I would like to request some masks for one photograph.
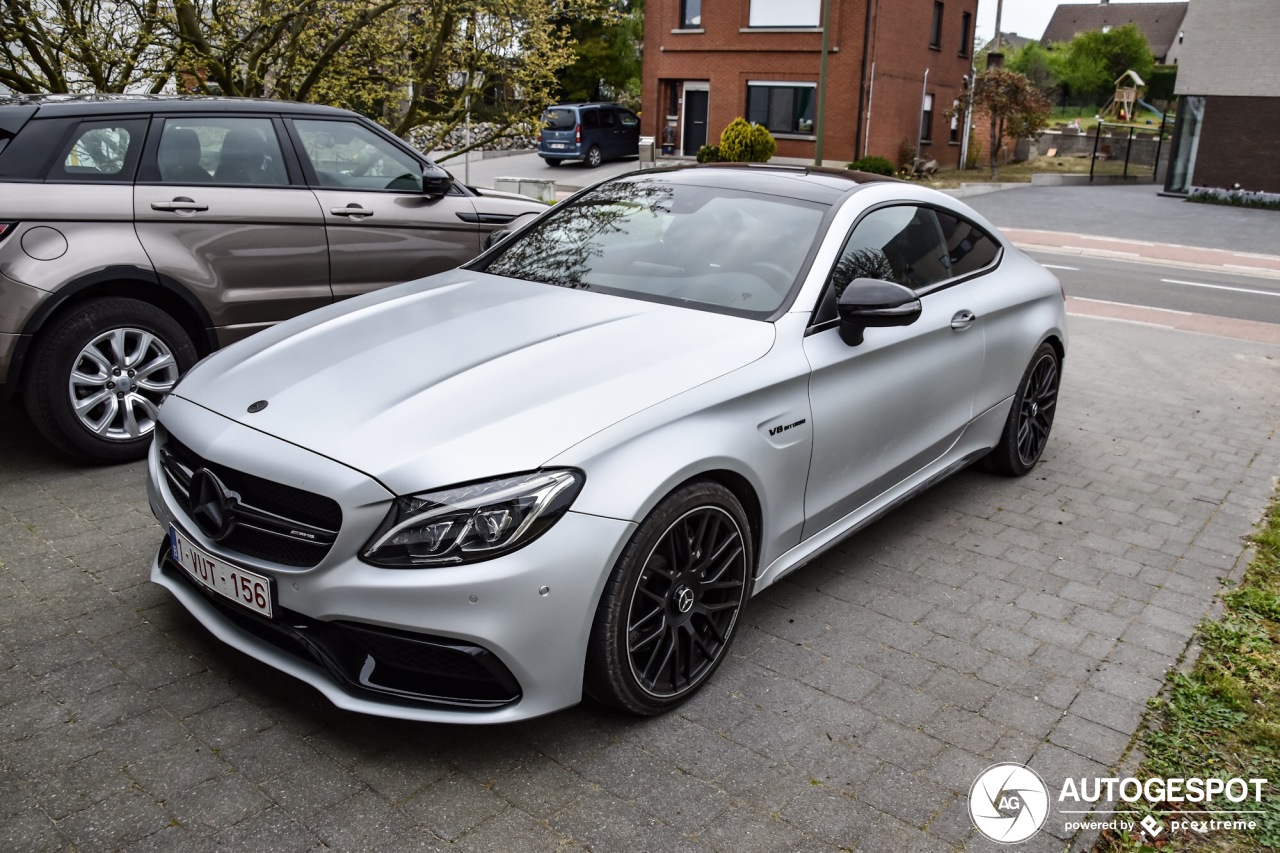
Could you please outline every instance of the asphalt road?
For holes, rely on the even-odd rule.
[[[1124,260],[1029,249],[1029,254],[1057,276],[1070,296],[1247,320],[1280,324],[1280,281],[1261,277]]]

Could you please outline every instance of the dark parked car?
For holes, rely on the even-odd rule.
[[[0,401],[21,390],[34,423],[58,448],[85,459],[120,461],[143,456],[154,428],[157,405],[186,369],[204,354],[305,311],[371,290],[448,270],[478,255],[489,233],[523,214],[546,209],[540,202],[504,194],[482,193],[454,183],[446,172],[361,115],[331,108],[272,100],[100,96],[0,97]]]
[[[558,166],[566,160],[581,160],[589,167],[596,167],[607,159],[616,159],[638,155],[640,119],[636,114],[616,104],[604,103],[559,104],[546,110],[542,116],[543,129],[540,135],[538,153],[549,166]]]

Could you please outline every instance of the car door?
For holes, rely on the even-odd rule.
[[[621,155],[622,149],[622,128],[616,110],[610,106],[601,107],[596,111],[599,115],[601,128],[600,132],[601,146],[606,158],[615,158]]]
[[[317,201],[305,185],[296,161],[285,157],[279,119],[266,115],[198,115],[155,116],[133,193],[135,230],[157,273],[175,280],[196,296],[207,310],[223,346],[269,325],[331,302],[328,253],[323,221]]]
[[[940,457],[955,443],[972,417],[974,398],[984,359],[983,331],[975,322],[970,287],[953,277],[934,211],[924,206],[894,205],[871,210],[854,226],[842,250],[803,346],[811,367],[810,396],[813,424],[813,453],[805,500],[806,538],[877,497]],[[856,277],[893,280],[918,292],[922,314],[909,326],[866,329],[863,343],[851,347],[842,340],[835,317],[836,297]]]
[[[620,128],[619,133],[620,145],[618,156],[625,157],[639,155],[640,119],[636,114],[624,108],[618,108],[617,111]]]
[[[478,213],[471,199],[457,190],[442,197],[429,197],[423,193],[422,161],[395,143],[356,120],[293,118],[291,123],[308,180],[321,207],[329,241],[331,282],[335,298],[339,299],[451,269],[480,253],[483,234]]]

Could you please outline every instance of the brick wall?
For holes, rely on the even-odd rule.
[[[1242,97],[1208,96],[1205,100],[1204,118],[1191,182],[1194,186],[1230,189],[1237,183],[1245,190],[1280,193],[1280,154],[1277,150],[1275,132],[1280,125],[1280,97]]]
[[[831,0],[831,26],[823,159],[844,164],[858,152],[883,156],[897,163],[901,144],[906,140],[913,149],[919,124],[926,67],[929,71],[927,91],[935,96],[932,141],[921,150],[944,165],[955,165],[960,147],[948,145],[949,123],[943,115],[962,88],[962,77],[969,72],[969,59],[960,55],[962,11],[976,17],[976,0],[948,0],[944,5],[941,48],[929,48],[934,0]],[[704,3],[700,32],[679,32],[680,0],[651,0],[646,6],[643,106],[643,133],[661,138],[668,110],[667,87],[685,81],[704,81],[709,85],[708,138],[713,144],[726,124],[747,112],[747,81],[818,82],[823,33],[818,30],[749,30],[750,0]],[[868,1],[873,9],[865,98],[870,100],[870,127],[859,121],[859,94],[863,86],[863,50]],[[778,156],[812,159],[816,148],[814,138],[778,138]]]

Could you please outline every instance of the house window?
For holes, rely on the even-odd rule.
[[[959,55],[962,57],[969,57],[971,50],[972,14],[966,10],[962,15],[961,38],[960,42]]]
[[[750,0],[749,27],[798,27],[815,28],[820,25],[821,0]]]
[[[815,83],[757,82],[750,81],[747,88],[747,105],[746,118],[751,122],[763,125],[772,133],[795,134],[812,134],[814,130]]]
[[[931,130],[933,115],[933,107],[934,95],[925,93],[924,98],[921,118],[920,137],[921,142],[927,142],[931,141]]]
[[[943,15],[944,5],[942,2],[935,2],[933,6],[933,15],[931,31],[931,36],[929,46],[933,49],[941,49]]]
[[[701,0],[682,0],[681,7],[680,28],[685,29],[692,29],[701,28],[702,24],[701,17]]]

